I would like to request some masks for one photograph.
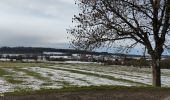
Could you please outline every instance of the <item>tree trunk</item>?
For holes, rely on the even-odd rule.
[[[161,87],[161,74],[160,67],[161,69],[160,64],[160,60],[158,59],[152,59],[152,82],[153,86],[157,87]]]

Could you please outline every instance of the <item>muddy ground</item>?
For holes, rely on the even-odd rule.
[[[168,91],[156,91],[140,90],[136,91],[120,90],[99,90],[101,91],[93,90],[88,90],[88,91],[70,92],[59,93],[45,94],[36,95],[20,96],[10,96],[0,97],[0,100],[170,100],[170,90]]]

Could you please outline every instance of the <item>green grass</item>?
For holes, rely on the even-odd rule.
[[[10,73],[5,70],[1,68],[0,69],[0,77],[4,77],[2,76],[7,75]]]
[[[29,63],[15,62],[0,62],[0,67],[40,67],[51,66],[55,64],[41,63]]]
[[[66,81],[59,81],[62,85],[63,83],[63,88],[61,89],[49,89],[43,88],[39,90],[28,89],[18,88],[13,92],[4,93],[4,95],[8,96],[15,95],[20,95],[39,94],[45,94],[61,92],[68,92],[87,91],[94,91],[111,90],[115,90],[113,91],[119,90],[138,91],[142,90],[155,91],[165,91],[170,90],[170,88],[159,88],[151,87],[148,85],[137,82],[132,81],[123,79],[116,78],[112,76],[106,75],[102,75],[94,73],[81,71],[70,69],[55,68],[49,67],[47,66],[51,66],[55,64],[36,63],[24,63],[14,62],[16,63],[8,62],[0,62],[0,77],[2,77],[8,81],[9,83],[16,84],[20,84],[24,81],[20,80],[18,80],[12,75],[15,75],[15,73],[4,70],[6,68],[12,68],[12,69],[17,71],[21,71],[25,73],[29,76],[32,76],[38,79],[45,81],[47,81],[47,83],[41,84],[45,86],[54,84],[49,80],[51,79],[41,76],[39,73],[27,70],[28,69],[23,69],[21,68],[28,67],[39,67],[48,68],[56,70],[68,71],[68,72],[81,74],[105,78],[112,80],[118,81],[131,83],[135,84],[139,84],[141,86],[146,86],[144,87],[134,87],[116,86],[91,86],[85,87],[87,86],[81,87],[72,86]],[[95,64],[84,64],[81,66],[85,67],[86,67],[91,65],[91,67],[106,67],[101,65]],[[57,66],[61,66],[60,67],[65,65],[76,66],[80,66],[82,65],[80,64],[57,64]],[[53,76],[54,75],[49,73],[49,76]],[[83,79],[82,80],[83,82]]]
[[[82,69],[82,68],[87,70],[88,69],[94,68],[99,69],[103,68],[102,69],[104,68],[108,69],[108,68],[112,70],[117,70],[121,71],[134,72],[144,73],[151,74],[151,70],[149,66],[147,67],[149,68],[143,68],[130,66],[116,65],[110,65],[96,64],[66,64],[71,66],[68,67],[70,68],[74,67],[75,69],[75,67],[81,69]],[[99,71],[101,70],[96,70]]]
[[[29,63],[13,62],[0,62],[0,77],[2,77],[8,82],[14,84],[19,84],[24,82],[22,80],[14,79],[13,75],[16,73],[10,72],[9,72],[3,69],[4,68],[12,68],[13,70],[25,72],[28,76],[32,76],[36,78],[45,81],[43,80],[47,81],[51,80],[45,77],[43,77],[38,73],[32,71],[24,70],[26,69],[22,69],[20,68],[29,67],[43,67],[55,65],[54,64],[38,63]],[[9,76],[6,76],[7,75]]]
[[[40,75],[42,74],[32,71],[30,71],[26,69],[19,68],[15,68],[16,71],[20,71],[26,73],[26,75],[31,76],[35,78],[46,82],[41,85],[43,86],[48,86],[53,84],[54,82],[48,77],[44,77]],[[64,88],[65,87],[71,86],[69,82],[65,81],[54,81],[62,84],[63,84]],[[54,74],[50,74],[49,72],[49,76],[52,76]]]
[[[69,82],[65,81],[59,81],[64,85],[62,86],[67,87],[71,86]]]
[[[170,91],[170,88],[165,88],[149,87],[133,87],[117,86],[109,86],[105,85],[107,86],[87,86],[79,87],[75,86],[69,87],[64,87],[60,89],[47,89],[43,88],[39,90],[32,91],[31,89],[19,89],[13,92],[9,92],[4,94],[4,96],[16,96],[31,95],[45,94],[58,93],[73,92],[89,91],[95,91],[93,92],[98,91],[127,91],[131,92],[144,91],[155,91],[159,92],[163,91],[167,92],[165,91]]]
[[[93,76],[104,78],[105,78],[116,81],[121,81],[131,83],[140,85],[144,86],[148,86],[148,85],[143,83],[131,81],[129,80],[116,78],[112,76],[99,74],[87,72],[79,71],[78,70],[66,69],[58,68],[46,67],[49,68],[57,70],[68,71],[72,73],[76,73],[88,75]]]
[[[24,82],[24,81],[16,79],[13,78],[15,77],[13,77],[15,73],[11,72],[9,72],[1,68],[0,69],[0,77],[2,77],[8,82],[12,84],[20,84]]]
[[[15,68],[16,71],[20,71],[25,73],[29,76],[31,76],[37,79],[45,81],[49,81],[50,79],[46,77],[41,76],[41,74],[36,72],[30,71],[26,69],[19,68]]]
[[[20,84],[24,82],[25,81],[15,79],[11,76],[7,77],[5,77],[5,80],[10,83],[13,84]]]
[[[104,64],[93,63],[89,63],[85,64],[81,63],[83,64],[78,64],[74,63],[76,64],[72,63],[58,63],[57,65],[63,66],[63,65],[76,66],[82,66],[84,67],[88,66],[92,66],[93,67],[98,66],[102,67],[103,65]],[[109,66],[109,65],[108,64],[108,66]]]
[[[15,87],[14,92],[9,92],[3,93],[3,96],[22,96],[26,95],[33,94],[33,92],[36,92],[29,88],[24,89],[20,87]]]

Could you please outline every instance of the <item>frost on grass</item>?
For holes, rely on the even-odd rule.
[[[65,69],[68,70],[66,69],[70,70],[83,72],[95,74],[100,75],[106,76],[110,76],[118,79],[122,79],[129,80],[133,82],[137,82],[146,84],[150,84],[151,82],[151,76],[149,75],[145,75],[138,73],[136,73],[132,72],[134,73],[129,73],[124,71],[108,72],[103,71],[101,72],[102,71],[99,72],[94,70],[94,71],[89,69],[87,70],[83,69],[85,68],[81,69],[72,68],[58,67],[50,67],[53,68],[59,68],[65,70]],[[131,85],[133,85],[132,82]]]
[[[17,91],[17,89],[28,89],[37,90],[41,88],[40,86],[43,82],[43,81],[35,79],[35,78],[31,76],[27,76],[24,72],[16,71],[12,68],[4,68],[6,71],[11,73],[11,72],[14,74],[10,75],[5,75],[5,77],[8,76],[6,77],[10,77],[10,82],[12,83],[7,82],[8,78],[3,78],[5,79],[1,81],[3,82],[0,82],[1,83],[0,86],[1,88],[2,86],[1,90],[4,90],[0,92],[2,93],[6,92],[10,92]]]
[[[56,68],[67,69],[71,70],[75,70],[85,72],[99,74],[103,75],[107,75],[112,76],[116,78],[129,80],[131,81],[138,82],[150,85],[152,84],[152,78],[151,69],[149,68],[138,68],[122,66],[93,66],[85,65],[81,66],[80,64],[75,66],[76,65],[58,66],[59,65],[55,66],[51,66],[49,67]],[[162,85],[166,87],[170,87],[170,73],[169,75],[170,70],[169,69],[166,69],[162,70],[162,75],[161,77],[162,81]]]
[[[116,66],[118,67],[110,66],[105,66],[94,64],[58,64],[54,66],[42,67],[24,67],[12,68],[8,68],[2,67],[2,72],[4,70],[8,72],[0,76],[0,94],[3,93],[8,92],[12,92],[16,90],[22,89],[37,90],[44,88],[49,88],[56,89],[64,87],[77,86],[89,86],[94,85],[92,86],[109,85],[130,86],[138,86],[138,84],[136,83],[130,82],[131,81],[147,84],[151,85],[152,81],[152,77],[150,68],[141,69],[130,67]],[[166,69],[167,70],[163,69],[162,71],[161,69],[162,75],[162,82],[163,86],[170,87],[170,70]],[[113,80],[112,78],[104,77],[102,76],[106,76],[113,77]],[[128,82],[120,79],[131,80]],[[119,79],[121,80],[119,80],[114,80],[114,78]],[[34,72],[34,75],[30,75],[33,74]]]
[[[7,92],[11,92],[14,91],[13,86],[13,85],[9,83],[5,80],[2,78],[0,78],[0,94],[3,93]]]
[[[45,77],[50,77],[52,81],[58,81],[64,84],[62,85],[65,86],[83,86],[98,85],[118,85],[127,86],[131,86],[131,84],[124,82],[117,81],[111,80],[105,78],[92,76],[90,75],[81,74],[69,72],[68,71],[56,70],[48,68],[33,67],[28,69],[34,71],[41,73],[40,74]]]

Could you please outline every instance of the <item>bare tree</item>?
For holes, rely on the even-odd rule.
[[[165,49],[169,48],[168,39],[170,39],[170,0],[77,0],[76,2],[79,6],[81,13],[73,18],[73,21],[77,22],[76,26],[68,31],[70,33],[74,36],[73,42],[74,46],[85,49],[90,48],[98,48],[106,44],[114,43],[120,46],[124,46],[127,48],[132,48],[139,44],[146,48],[147,48],[148,54],[152,57],[152,62],[153,86],[161,86],[160,64],[161,56]]]

